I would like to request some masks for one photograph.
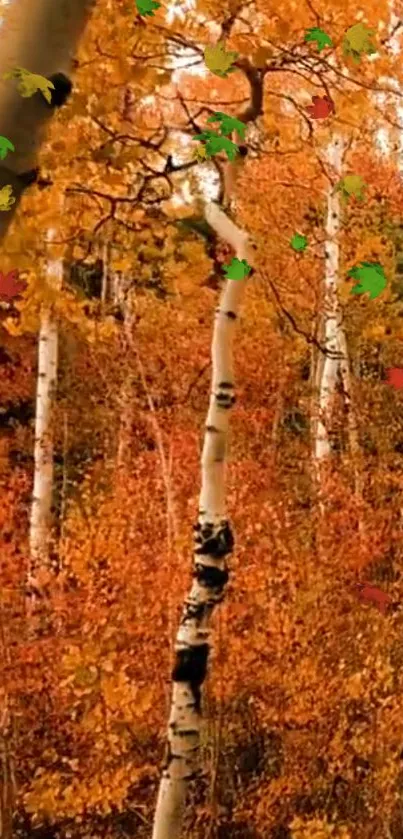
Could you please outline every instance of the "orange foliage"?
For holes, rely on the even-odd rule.
[[[218,837],[253,839],[364,839],[383,835],[386,824],[393,839],[403,834],[399,805],[402,669],[400,612],[385,615],[363,608],[353,595],[352,584],[364,575],[379,583],[393,600],[401,599],[402,469],[401,395],[381,378],[387,366],[402,366],[401,281],[396,275],[396,223],[403,211],[401,181],[393,154],[382,159],[373,149],[373,124],[383,128],[396,113],[392,96],[381,115],[368,94],[380,72],[375,61],[349,71],[364,87],[338,79],[335,122],[316,127],[312,144],[303,114],[313,95],[326,93],[312,63],[295,64],[295,74],[281,67],[306,28],[321,23],[337,44],[360,11],[356,2],[282,3],[276,11],[266,0],[258,0],[259,25],[234,28],[226,46],[254,59],[256,67],[273,62],[265,81],[263,110],[250,134],[259,151],[249,155],[237,185],[237,221],[249,230],[257,245],[256,272],[249,288],[235,343],[237,399],[231,423],[227,505],[237,539],[227,599],[221,608],[205,703],[207,725],[205,757],[216,786],[202,782],[195,794],[187,825],[189,839],[207,836],[214,820]],[[99,1],[79,51],[74,95],[52,124],[40,157],[41,174],[52,176],[53,186],[28,190],[1,254],[3,272],[15,264],[29,272],[29,291],[1,327],[1,347],[12,359],[1,362],[0,403],[3,412],[35,397],[35,335],[42,303],[52,304],[60,322],[59,382],[55,418],[55,547],[61,573],[47,584],[46,608],[53,634],[27,637],[23,593],[32,472],[33,416],[0,422],[1,513],[0,522],[2,608],[7,617],[0,672],[14,713],[13,746],[18,776],[18,836],[27,839],[31,827],[52,821],[62,837],[115,836],[126,818],[126,835],[149,836],[168,708],[174,636],[191,569],[192,528],[198,509],[200,442],[210,390],[209,345],[219,280],[210,278],[214,263],[200,236],[179,237],[176,220],[193,214],[193,206],[176,206],[171,195],[187,181],[192,196],[200,189],[194,170],[173,173],[171,185],[160,168],[177,141],[164,138],[164,126],[187,129],[187,112],[204,125],[202,107],[239,114],[249,98],[249,85],[243,73],[213,80],[183,72],[178,79],[167,67],[167,34],[178,51],[183,43],[207,44],[206,26],[193,15],[167,24],[162,10],[145,26],[115,3]],[[323,227],[328,181],[318,160],[335,126],[356,141],[345,158],[348,171],[359,171],[368,186],[366,202],[349,201],[342,241],[343,276],[359,260],[381,261],[390,280],[387,294],[375,302],[349,297],[349,285],[342,283],[341,296],[351,357],[364,489],[362,503],[355,499],[342,403],[336,410],[334,454],[326,485],[329,504],[319,565],[317,555],[318,513],[313,483],[311,421],[312,334],[319,310],[323,275]],[[122,346],[120,324],[109,301],[89,303],[69,285],[57,296],[47,283],[44,233],[58,217],[59,198],[66,189],[62,236],[73,246],[68,259],[93,261],[106,240],[114,244],[109,268],[131,278],[136,291],[135,349]],[[239,11],[237,3],[199,0],[196,11],[222,23]],[[130,453],[117,477],[117,452],[128,400]],[[364,6],[368,27],[388,22],[388,2],[380,0]],[[389,54],[380,58],[381,73],[401,80],[402,66]],[[295,230],[303,231],[311,244],[302,257],[288,246]],[[145,370],[146,393],[137,360]]]

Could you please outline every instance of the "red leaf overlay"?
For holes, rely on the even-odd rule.
[[[324,119],[328,117],[335,109],[333,101],[326,95],[322,97],[318,96],[312,96],[312,105],[308,106],[306,109],[309,115],[313,119]]]
[[[365,582],[363,583],[357,583],[353,585],[356,590],[356,594],[361,602],[370,603],[374,603],[378,609],[382,614],[386,614],[387,608],[392,602],[392,597],[377,587],[370,584],[370,583]]]
[[[386,370],[388,379],[387,380],[390,385],[396,389],[399,389],[403,387],[403,368],[395,367],[397,368],[389,368]]]
[[[12,299],[20,294],[26,287],[25,281],[21,281],[18,279],[19,273],[17,269],[13,269],[6,275],[0,271],[0,298]]]

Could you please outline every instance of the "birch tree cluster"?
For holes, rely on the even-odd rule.
[[[16,152],[0,162],[0,185],[12,183],[17,203],[0,220],[0,272],[17,268],[27,287],[16,299],[0,300],[0,810],[2,839],[356,839],[401,839],[403,832],[401,781],[403,753],[401,647],[403,588],[403,433],[400,388],[392,386],[388,371],[403,368],[403,311],[401,131],[402,127],[400,4],[284,0],[280,3],[196,0],[193,5],[164,4],[150,17],[138,15],[135,4],[30,1],[31,25],[25,0],[10,0],[0,29],[2,74],[13,60],[46,77],[61,72],[72,82],[71,94],[59,109],[47,109],[38,94],[25,101],[11,84],[0,81],[0,132],[15,142]],[[202,163],[194,157],[194,138],[219,111],[245,122],[244,152],[233,163],[222,153]],[[351,269],[359,263],[381,264],[388,283],[377,299],[352,293]],[[374,33],[377,52],[356,62],[340,49],[347,29],[360,20]],[[206,70],[204,47],[220,41],[237,54],[236,71],[221,79]],[[388,594],[391,606],[383,613],[356,596],[354,585],[364,580]],[[331,96],[335,111],[325,120],[311,119],[307,110],[316,95]],[[350,173],[365,182],[365,198],[343,198],[338,185]],[[226,280],[223,268],[234,258],[247,261],[253,272],[243,280]],[[329,33],[335,50],[320,50],[303,33],[316,27]],[[296,233],[307,239],[301,252],[290,245]]]

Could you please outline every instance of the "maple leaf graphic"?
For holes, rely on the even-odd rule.
[[[212,73],[224,79],[228,74],[233,72],[237,69],[231,66],[238,57],[238,52],[226,51],[224,43],[220,42],[218,44],[207,46],[204,52],[204,59],[207,67]]]
[[[19,273],[17,269],[13,269],[6,275],[0,271],[0,297],[10,300],[22,293],[26,287],[25,281],[19,280]]]
[[[369,296],[371,300],[376,298],[386,288],[387,282],[383,268],[379,263],[362,262],[355,266],[349,271],[347,275],[355,280],[357,284],[352,288],[350,293],[359,294],[363,294],[369,291]]]
[[[351,56],[355,63],[360,64],[361,54],[371,55],[376,53],[377,50],[371,41],[371,37],[374,33],[374,30],[370,30],[363,22],[358,22],[352,26],[346,31],[343,42],[343,52],[346,57]]]
[[[160,8],[161,4],[155,0],[135,0],[138,13],[143,16],[154,16],[154,10]]]
[[[307,247],[308,241],[307,239],[303,234],[295,233],[290,241],[291,247],[296,251],[303,251]]]
[[[306,109],[311,119],[325,119],[335,110],[333,101],[326,94],[322,97],[318,96],[312,96],[312,105],[306,107]]]
[[[10,209],[12,204],[16,201],[12,194],[12,185],[5,185],[0,191],[0,211],[6,211]]]
[[[223,265],[223,270],[226,275],[226,279],[236,280],[240,280],[245,278],[251,272],[251,267],[244,258],[242,261],[237,258],[233,258],[230,264]]]
[[[354,586],[355,592],[361,602],[373,603],[380,612],[385,615],[389,606],[393,602],[391,596],[376,586],[375,586],[370,583],[364,582],[362,583],[355,583]]]
[[[7,138],[3,136],[0,136],[0,159],[3,160],[7,155],[9,151],[15,151],[15,148],[12,142]]]
[[[336,185],[335,190],[342,192],[342,199],[346,204],[350,196],[355,196],[359,201],[363,201],[365,197],[363,190],[367,188],[367,184],[363,182],[363,178],[359,175],[350,174],[341,179]]]
[[[403,388],[403,368],[395,367],[397,368],[389,368],[386,370],[387,376],[387,381],[390,385],[396,389],[400,389]]]
[[[213,131],[208,129],[200,134],[196,135],[191,139],[195,140],[206,141],[205,149],[208,158],[224,150],[229,160],[234,160],[239,150],[238,145],[232,142],[228,137],[222,136]]]
[[[14,69],[4,74],[3,75],[3,79],[17,79],[17,88],[20,94],[24,98],[29,98],[34,95],[37,91],[40,91],[48,103],[51,104],[51,89],[55,89],[54,84],[44,76],[32,73],[24,68],[16,67]]]
[[[207,121],[207,123],[216,122],[220,123],[219,127],[223,136],[228,136],[234,131],[236,131],[243,141],[244,137],[245,139],[246,124],[234,117],[232,117],[221,112],[215,112]]]
[[[202,145],[199,145],[194,151],[194,157],[200,162],[204,162],[208,157],[206,147]]]
[[[318,46],[318,50],[319,52],[327,46],[332,47],[333,43],[329,35],[325,31],[318,27],[316,27],[306,30],[304,41],[307,42],[316,42]]]

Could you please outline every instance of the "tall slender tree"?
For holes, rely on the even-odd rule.
[[[226,281],[216,313],[212,344],[212,387],[201,461],[202,475],[198,520],[195,530],[195,558],[194,581],[185,602],[175,645],[176,658],[173,674],[173,695],[168,730],[168,748],[157,800],[152,839],[177,839],[180,835],[187,788],[197,772],[201,722],[201,686],[206,676],[211,631],[208,625],[214,609],[224,598],[224,588],[229,576],[225,557],[232,551],[234,542],[226,511],[225,492],[225,473],[230,411],[234,402],[233,342],[236,322],[247,280]],[[205,220],[234,250],[238,259],[251,260],[247,234],[235,225],[216,204],[212,203],[205,208]]]
[[[325,266],[323,308],[320,315],[321,320],[320,335],[326,353],[319,356],[316,374],[317,415],[314,424],[314,455],[318,484],[320,506],[324,513],[324,501],[322,489],[323,468],[331,453],[330,432],[333,415],[333,407],[337,383],[341,381],[347,414],[349,447],[354,461],[355,493],[361,493],[361,485],[357,456],[359,452],[358,433],[354,408],[352,404],[352,384],[348,348],[338,288],[340,283],[340,248],[339,237],[342,225],[342,210],[339,191],[334,188],[343,173],[343,159],[347,144],[339,132],[332,139],[327,150],[327,157],[333,173],[332,181],[327,194],[327,210],[325,226]]]
[[[38,341],[38,360],[35,429],[34,466],[34,482],[30,521],[30,563],[28,581],[30,589],[30,598],[34,596],[36,575],[39,570],[50,566],[51,514],[54,472],[53,459],[53,410],[57,384],[58,350],[58,324],[51,305],[43,304],[40,315],[40,327]],[[64,260],[59,256],[53,259],[51,254],[52,244],[57,234],[57,230],[53,228],[48,231],[48,245],[47,280],[50,286],[57,291],[62,290],[64,266]]]
[[[328,457],[331,451],[329,433],[331,420],[332,406],[336,386],[339,367],[339,343],[338,336],[341,325],[341,312],[337,290],[339,270],[339,247],[338,236],[340,228],[340,197],[333,184],[329,186],[327,201],[327,213],[325,227],[326,238],[325,243],[325,268],[322,322],[323,345],[326,351],[325,355],[319,357],[318,374],[318,399],[319,411],[314,439],[315,459],[317,469],[320,471],[324,459]],[[328,159],[333,171],[340,178],[342,167],[344,145],[342,137],[338,135],[332,140],[328,149]]]

